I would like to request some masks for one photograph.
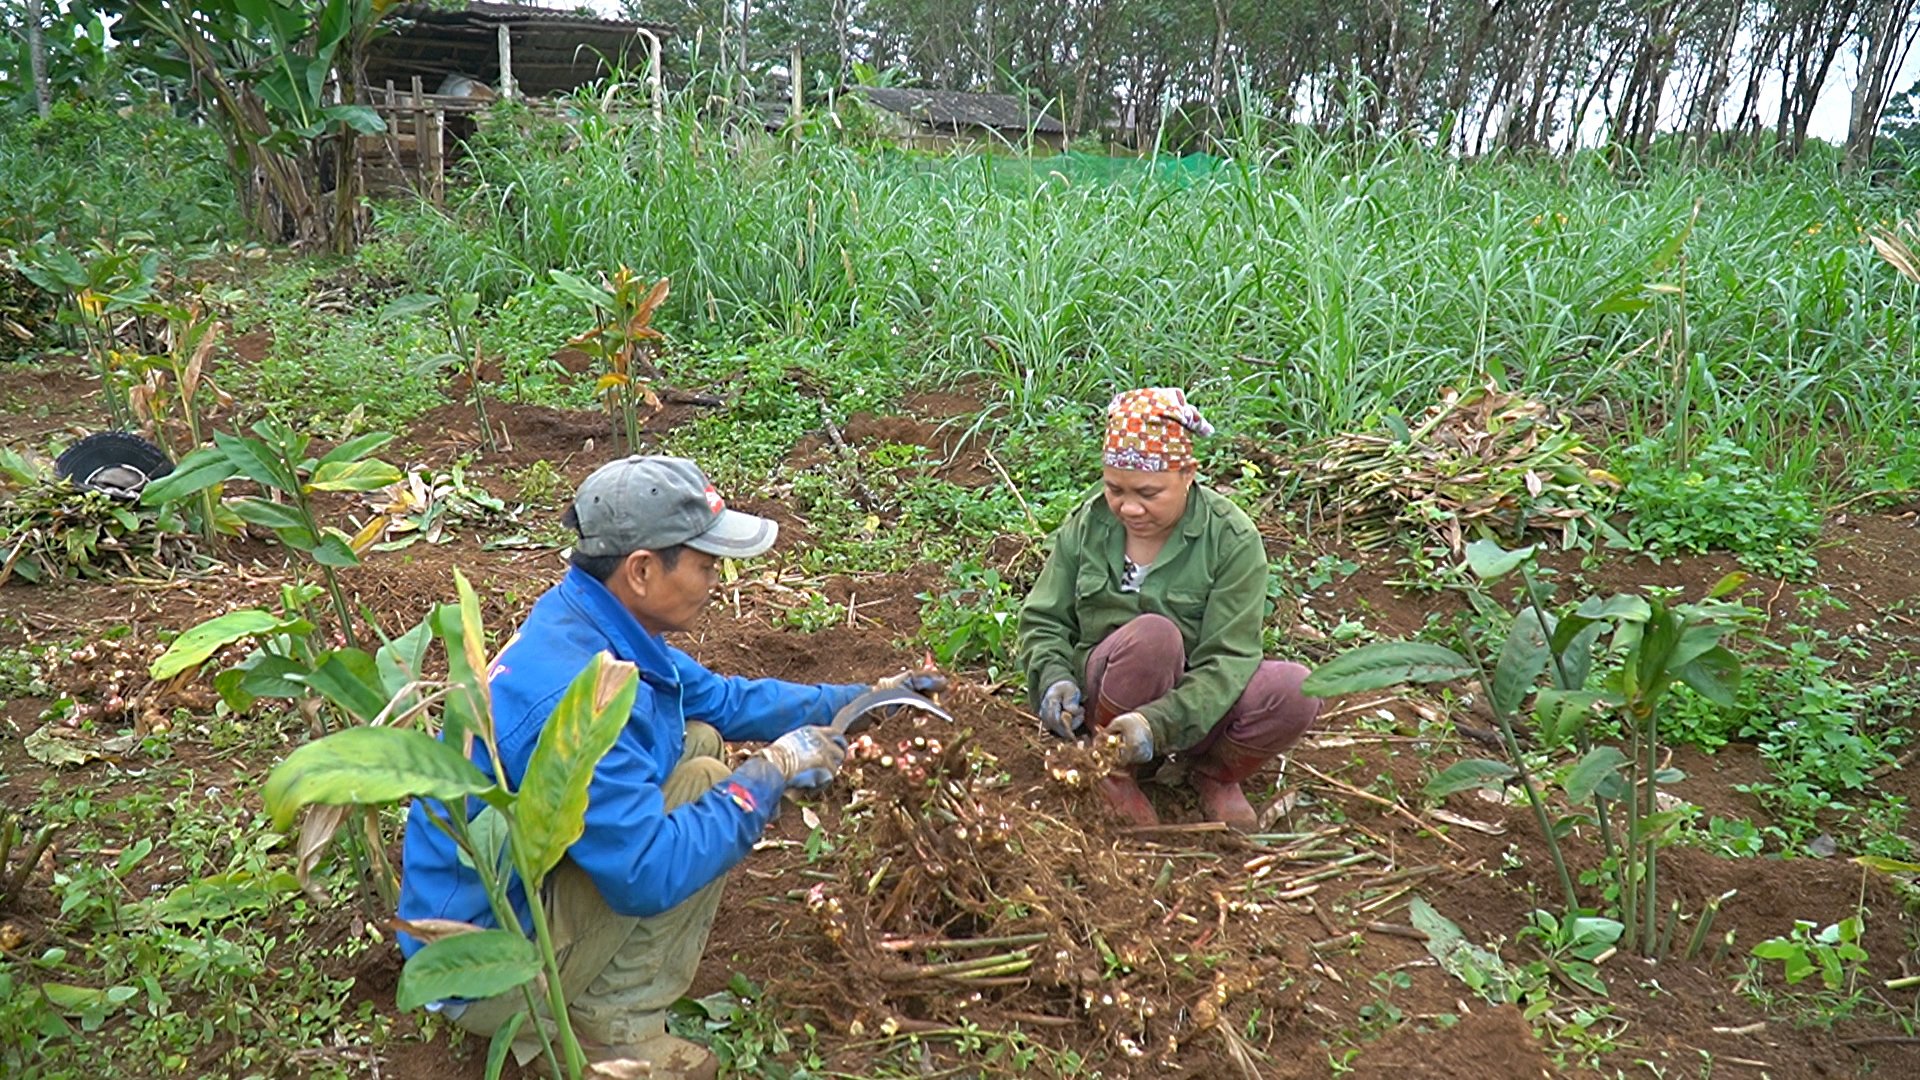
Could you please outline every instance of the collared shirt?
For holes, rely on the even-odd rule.
[[[770,740],[801,726],[828,724],[837,710],[867,688],[863,686],[814,686],[716,675],[641,626],[601,583],[577,568],[540,598],[490,671],[489,683],[499,752],[510,784],[517,790],[546,718],[591,657],[604,650],[637,666],[640,680],[629,720],[590,783],[584,833],[567,855],[586,872],[613,910],[626,916],[652,916],[676,906],[745,858],[780,800],[779,780],[745,800],[730,796],[725,784],[668,813],[660,787],[681,759],[687,720],[711,723],[728,740]],[[399,915],[404,919],[452,919],[489,927],[498,925],[476,873],[461,864],[456,844],[427,817],[428,800],[415,800],[407,821]],[[529,927],[526,892],[516,877],[508,895],[522,926]],[[475,744],[473,762],[491,777],[492,768],[484,747]],[[403,933],[402,949],[410,956],[421,944]],[[478,814],[482,803],[470,799],[469,815]],[[431,802],[434,812],[445,815],[445,806]]]
[[[1251,519],[1223,495],[1196,483],[1191,489],[1186,510],[1147,573],[1139,576],[1136,591],[1125,588],[1125,530],[1098,493],[1077,508],[1053,535],[1045,565],[1021,610],[1016,653],[1034,702],[1061,678],[1082,685],[1087,656],[1098,643],[1140,614],[1155,613],[1169,617],[1180,629],[1187,654],[1187,670],[1169,694],[1139,710],[1149,723],[1157,747],[1182,750],[1201,740],[1241,696],[1262,660],[1262,631],[1267,601],[1268,570],[1264,547]]]

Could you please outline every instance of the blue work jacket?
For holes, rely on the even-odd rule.
[[[611,909],[623,915],[646,918],[676,906],[739,862],[759,839],[782,794],[777,769],[753,770],[745,786],[751,799],[736,799],[724,784],[669,812],[660,787],[681,759],[686,721],[703,720],[729,740],[771,740],[797,727],[828,724],[836,711],[868,688],[861,685],[801,685],[776,680],[718,676],[640,625],[599,581],[571,568],[563,580],[542,596],[489,673],[493,713],[502,765],[516,791],[549,713],[594,655],[604,650],[637,666],[640,680],[629,721],[590,782],[584,833],[567,854],[593,881]],[[422,799],[408,812],[398,915],[406,921],[434,917],[497,927],[478,875],[461,863],[456,845],[429,817]],[[525,889],[515,877],[509,895],[522,927],[531,931]],[[476,744],[472,760],[490,777],[493,772],[484,748]],[[410,957],[422,943],[403,933],[400,946]],[[484,804],[470,799],[470,818]]]

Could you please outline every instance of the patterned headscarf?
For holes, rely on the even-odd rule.
[[[1114,397],[1109,405],[1103,459],[1107,467],[1154,472],[1183,470],[1195,464],[1193,437],[1212,435],[1214,430],[1195,407],[1188,403],[1182,390],[1175,388],[1145,388],[1126,391]]]

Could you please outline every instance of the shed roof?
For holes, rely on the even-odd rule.
[[[1064,126],[1044,108],[1035,108],[1016,95],[894,88],[854,87],[849,90],[862,95],[875,106],[929,125],[954,129],[976,127],[1015,132],[1064,133]]]
[[[383,25],[388,29],[369,44],[365,72],[370,83],[407,83],[414,75],[424,76],[431,90],[448,74],[463,74],[495,86],[500,82],[497,27],[509,27],[514,78],[523,93],[536,96],[571,90],[609,72],[609,62],[637,68],[645,64],[646,46],[638,32],[644,28],[663,38],[671,35],[671,27],[601,17],[577,11],[470,0],[463,6],[449,8],[420,3],[404,3]]]

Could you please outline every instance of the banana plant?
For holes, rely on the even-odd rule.
[[[1582,910],[1560,843],[1561,834],[1578,819],[1554,819],[1516,735],[1516,721],[1531,713],[1548,745],[1571,741],[1582,751],[1578,760],[1557,775],[1570,802],[1594,804],[1593,819],[1615,874],[1623,937],[1651,957],[1658,951],[1658,849],[1679,822],[1679,812],[1657,810],[1656,785],[1681,778],[1676,771],[1659,769],[1659,705],[1674,682],[1683,682],[1716,704],[1731,708],[1739,674],[1739,658],[1723,644],[1747,609],[1720,600],[1743,584],[1746,575],[1732,574],[1718,582],[1700,604],[1671,604],[1660,597],[1589,597],[1558,617],[1548,610],[1549,600],[1532,571],[1533,547],[1510,551],[1484,539],[1467,545],[1465,565],[1477,605],[1492,606],[1484,587],[1518,571],[1528,602],[1512,617],[1491,669],[1484,656],[1419,642],[1381,642],[1350,650],[1313,671],[1304,691],[1317,696],[1349,694],[1404,684],[1477,680],[1498,726],[1508,760],[1466,759],[1447,767],[1426,786],[1426,795],[1437,800],[1455,792],[1516,782],[1522,787],[1548,848],[1569,914]],[[1603,712],[1618,717],[1629,737],[1629,750],[1594,743],[1592,717]],[[1624,804],[1624,834],[1615,837],[1613,806]],[[1610,665],[1592,688],[1595,663],[1604,655]],[[1596,653],[1606,632],[1612,633],[1604,653]]]
[[[275,827],[285,831],[308,808],[375,807],[421,798],[434,825],[450,835],[485,886],[496,925],[492,928],[441,920],[400,927],[427,943],[405,963],[396,990],[397,1004],[405,1010],[450,997],[485,998],[519,989],[527,1006],[495,1034],[486,1071],[490,1079],[498,1076],[513,1038],[538,1012],[535,980],[543,974],[545,1004],[561,1039],[558,1049],[537,1020],[534,1024],[553,1072],[580,1079],[587,1065],[569,1019],[551,932],[540,898],[542,883],[583,833],[588,787],[595,769],[627,721],[638,683],[634,666],[601,653],[579,674],[549,716],[517,789],[505,779],[495,738],[485,674],[488,670],[478,598],[464,576],[455,571],[458,604],[441,606],[430,620],[433,633],[444,641],[450,662],[448,678],[430,693],[411,682],[387,699],[389,723],[345,729],[294,750],[269,776],[262,795]],[[358,686],[335,685],[327,694],[378,695],[383,685],[364,670],[346,673]],[[516,877],[531,898],[529,927],[522,924],[507,896]],[[436,706],[441,738],[400,721],[418,718],[426,727]],[[474,746],[472,760],[457,747]]]
[[[215,431],[212,444],[185,456],[169,475],[148,485],[141,498],[148,505],[161,506],[193,495],[240,475],[285,501],[256,496],[227,501],[228,508],[244,522],[271,530],[283,544],[303,553],[320,568],[348,645],[357,644],[352,615],[339,584],[337,569],[359,565],[361,551],[380,531],[363,529],[358,537],[319,523],[310,497],[317,492],[366,492],[400,481],[403,474],[393,465],[369,456],[395,438],[391,433],[370,433],[348,441],[319,457],[306,455],[312,437],[275,420],[266,420],[252,426],[253,437]]]

